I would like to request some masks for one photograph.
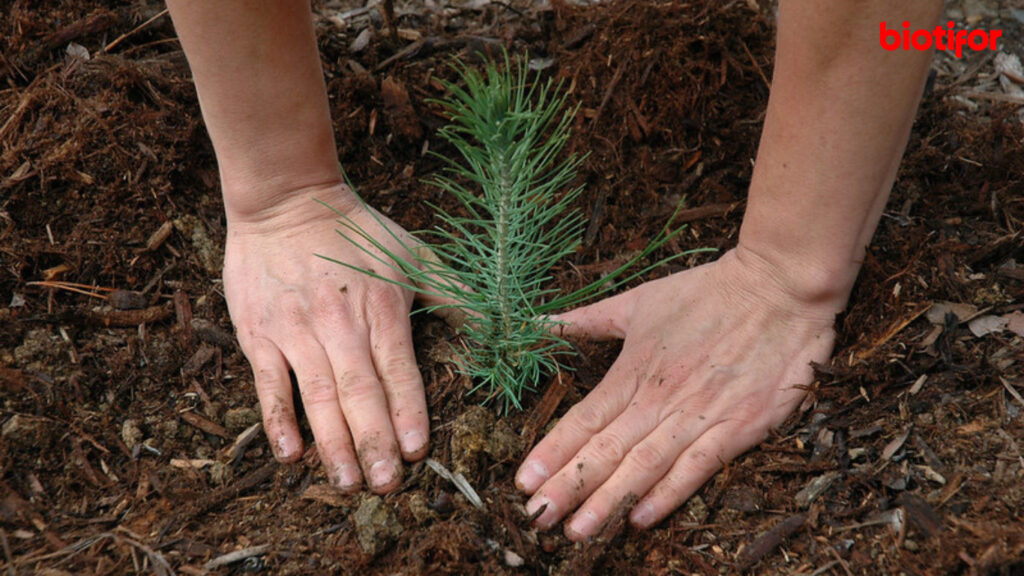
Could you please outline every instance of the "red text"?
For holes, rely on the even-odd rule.
[[[954,30],[955,25],[953,21],[949,21],[945,26],[937,26],[931,31],[923,29],[911,31],[907,21],[902,22],[902,30],[888,28],[884,20],[880,24],[880,44],[885,50],[894,51],[899,49],[908,50],[914,49],[921,51],[930,49],[933,45],[938,50],[951,50],[957,58],[961,57],[965,46],[975,51],[986,50],[997,50],[997,40],[1004,33],[1000,30],[975,30],[971,31],[963,30]]]

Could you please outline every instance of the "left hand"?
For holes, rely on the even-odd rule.
[[[642,285],[622,294],[562,315],[566,334],[579,334],[597,338],[625,338],[622,352],[601,383],[567,413],[527,457],[516,476],[517,487],[533,495],[525,507],[531,515],[546,504],[547,508],[535,521],[540,528],[549,528],[575,509],[564,531],[571,540],[582,540],[595,535],[619,503],[632,494],[640,498],[629,519],[637,528],[651,527],[684,502],[720,467],[763,439],[771,427],[780,424],[798,405],[813,377],[811,362],[826,362],[832,349],[834,315],[844,304],[803,299],[768,262],[737,247],[714,262]]]

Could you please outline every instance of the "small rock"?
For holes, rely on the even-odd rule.
[[[52,422],[42,418],[39,418],[16,414],[5,423],[0,431],[0,438],[14,446],[25,448],[35,447],[40,439],[49,434],[47,429]]]
[[[246,407],[228,409],[224,416],[224,424],[227,429],[233,432],[240,432],[261,421],[259,413],[254,409]]]
[[[506,421],[496,419],[492,411],[482,406],[473,406],[457,418],[453,424],[453,430],[451,442],[452,464],[452,472],[473,480],[480,467],[480,455],[487,454],[494,462],[505,462],[513,460],[522,449],[522,438],[512,430]]]
[[[21,366],[26,366],[35,360],[46,358],[50,354],[52,354],[54,350],[58,350],[61,342],[60,337],[44,328],[37,328],[28,332],[21,345],[15,348],[14,353],[14,357],[15,363]]]
[[[904,548],[911,552],[915,552],[919,550],[919,545],[914,541],[908,539],[904,541]]]
[[[699,496],[693,496],[686,502],[686,517],[697,524],[703,524],[709,515],[709,511],[703,499]]]
[[[223,486],[229,483],[233,477],[232,471],[229,465],[215,460],[209,467],[208,471],[212,485]]]
[[[356,528],[358,541],[363,552],[371,556],[375,556],[386,548],[388,544],[400,535],[403,529],[394,512],[380,496],[370,495],[365,498],[352,517]]]
[[[142,441],[144,436],[136,420],[132,419],[127,419],[122,423],[121,437],[128,449],[131,450]]]
[[[232,346],[234,342],[234,337],[229,333],[210,321],[202,318],[193,318],[190,325],[194,334],[202,341],[209,344],[223,348],[228,348]]]
[[[459,416],[452,424],[451,450],[452,458],[452,473],[461,474],[469,478],[475,478],[474,472],[479,468],[479,458],[488,446],[488,439],[489,433],[495,424],[495,419],[491,411],[481,406],[472,406]]]
[[[218,242],[212,240],[202,221],[197,217],[187,213],[180,218],[173,221],[173,225],[178,231],[191,240],[192,246],[200,262],[207,272],[215,275],[221,273],[223,262],[223,250]]]
[[[178,419],[167,419],[155,425],[158,437],[167,439],[174,438],[179,432],[180,427]]]
[[[736,486],[725,493],[722,500],[722,504],[726,507],[746,513],[750,513],[758,511],[762,508],[763,504],[762,499],[762,494],[754,488],[749,486]]]
[[[507,566],[515,568],[523,566],[525,562],[523,558],[512,550],[506,549],[504,551],[504,561]]]
[[[419,525],[423,525],[437,518],[437,515],[430,507],[425,496],[420,492],[415,492],[408,497],[407,504],[410,512]]]

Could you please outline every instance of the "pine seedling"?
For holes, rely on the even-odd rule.
[[[439,156],[446,163],[446,173],[427,180],[460,202],[461,214],[451,213],[433,205],[442,226],[416,235],[431,251],[411,246],[382,223],[381,227],[413,257],[405,257],[388,248],[345,215],[338,212],[339,234],[384,265],[403,274],[409,282],[396,282],[367,269],[334,260],[339,264],[423,294],[443,297],[452,303],[426,309],[451,308],[460,312],[462,342],[454,349],[458,370],[472,378],[475,388],[504,403],[504,409],[521,409],[521,396],[543,377],[565,366],[558,360],[572,351],[567,342],[555,334],[558,323],[548,316],[615,289],[669,260],[694,252],[683,252],[632,272],[626,273],[683,229],[669,225],[637,256],[599,280],[573,292],[561,295],[551,284],[553,267],[580,247],[586,222],[572,206],[583,188],[572,185],[581,159],[574,155],[559,159],[577,109],[567,107],[559,85],[530,79],[524,58],[512,63],[506,53],[502,70],[490,62],[482,73],[458,62],[454,66],[463,85],[444,83],[451,97],[439,103],[452,121],[438,133],[459,152],[461,160]]]

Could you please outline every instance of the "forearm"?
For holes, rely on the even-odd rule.
[[[847,2],[837,1],[820,2],[784,0],[780,4],[778,42],[772,90],[739,241],[740,252],[767,263],[806,299],[833,301],[843,307],[891,189],[910,130],[932,56],[931,51],[886,51],[878,44],[879,23],[910,21],[912,28],[933,28],[943,5],[937,0]]]
[[[292,0],[168,0],[168,6],[192,70],[205,122],[217,155],[228,217],[255,217],[282,204],[289,191],[335,183],[341,180],[322,71],[308,2]]]

